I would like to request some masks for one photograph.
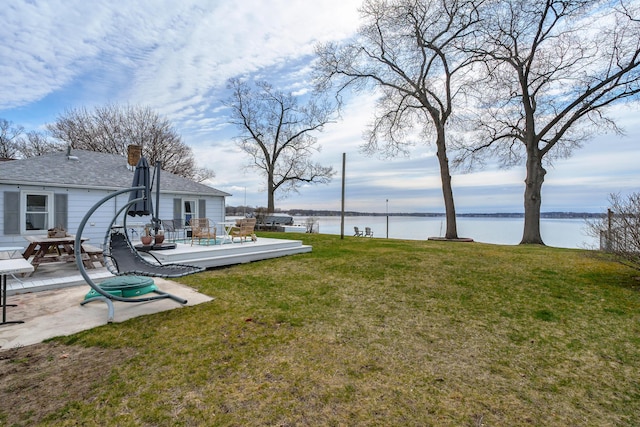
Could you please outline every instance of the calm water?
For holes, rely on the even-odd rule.
[[[469,237],[478,242],[513,245],[517,245],[521,241],[524,218],[470,218],[462,217],[457,220],[458,233],[459,237]],[[542,219],[541,224],[541,233],[545,244],[549,246],[569,248],[597,248],[599,242],[594,238],[586,234],[585,219]],[[432,218],[424,217],[407,217],[389,216],[388,238],[424,240],[430,237],[444,235],[446,225],[443,217]],[[386,216],[361,216],[359,217],[345,217],[344,235],[353,235],[355,226],[359,227],[362,232],[365,227],[371,227],[375,237],[383,238],[387,236]],[[325,234],[340,234],[340,217],[316,217],[319,224],[319,232]],[[306,217],[295,217],[295,224],[304,224]]]

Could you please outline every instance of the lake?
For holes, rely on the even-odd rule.
[[[478,242],[512,245],[517,245],[522,237],[524,218],[474,217],[458,217],[457,224],[459,237],[469,237]],[[555,247],[591,249],[598,248],[599,244],[598,240],[586,234],[586,224],[584,219],[541,219],[541,234],[546,245]],[[389,216],[388,238],[403,239],[425,240],[429,237],[443,236],[446,228],[444,217],[423,217]],[[344,234],[350,236],[354,235],[354,225],[364,231],[365,227],[371,227],[375,238],[387,238],[387,218],[383,216],[346,216]],[[318,232],[325,234],[333,234],[340,235],[340,216],[320,216],[315,217],[318,221]],[[307,217],[294,217],[296,224],[304,224]]]

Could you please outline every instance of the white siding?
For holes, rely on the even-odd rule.
[[[225,222],[225,218],[224,197],[205,197],[207,206],[206,205],[207,213],[207,217],[213,222]]]
[[[77,189],[71,189],[60,187],[33,186],[29,187],[22,186],[0,185],[0,208],[4,209],[4,191],[42,190],[57,193],[68,193],[68,232],[75,235],[80,223],[87,212],[100,200],[113,192],[109,191]],[[115,214],[129,199],[128,194],[124,194],[108,201],[94,212],[84,228],[83,237],[89,238],[92,245],[101,247],[107,229]],[[205,199],[207,204],[207,217],[214,222],[224,221],[224,197],[184,195],[176,193],[160,193],[160,219],[173,219],[173,199],[182,197]],[[26,240],[20,235],[4,236],[4,217],[0,214],[0,246],[27,246]],[[144,224],[150,222],[151,217],[135,217],[127,216],[127,224],[132,225],[136,223]],[[152,194],[152,200],[155,205],[155,194]],[[117,223],[122,224],[122,216]]]
[[[173,199],[177,198],[184,199],[182,198],[193,199],[206,199],[206,216],[213,222],[223,222],[225,219],[224,197],[212,196],[204,196],[184,195],[173,193],[161,193],[160,202],[160,219],[173,219]],[[153,201],[155,202],[155,195]]]

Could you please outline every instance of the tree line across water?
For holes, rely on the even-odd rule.
[[[429,212],[391,212],[387,213],[373,212],[345,211],[344,216],[394,216],[417,217],[444,217],[445,213]],[[343,212],[335,210],[292,209],[285,210],[277,209],[272,213],[286,215],[307,217],[330,216],[340,216]],[[606,217],[607,213],[575,212],[542,212],[540,217],[548,219],[575,219],[602,218]],[[226,216],[256,215],[256,213],[261,213],[268,212],[267,208],[262,207],[238,206],[226,206]],[[497,212],[495,213],[458,213],[457,217],[475,217],[479,218],[483,217],[500,218],[523,218],[525,214],[516,212],[506,213]]]

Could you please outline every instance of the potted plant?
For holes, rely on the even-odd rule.
[[[164,231],[162,230],[158,230],[154,237],[155,237],[155,244],[158,245],[162,245],[162,244],[164,241],[165,236],[164,235]]]
[[[143,233],[140,238],[143,245],[147,246],[151,245],[152,241],[153,241],[153,237],[150,232],[150,226],[147,224],[144,229]]]

